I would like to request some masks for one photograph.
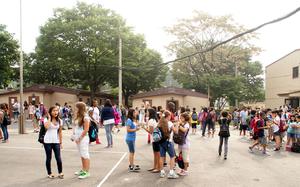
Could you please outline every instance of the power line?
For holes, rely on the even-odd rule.
[[[154,65],[141,67],[132,67],[128,66],[126,67],[122,67],[122,69],[128,69],[135,70],[133,69],[140,70],[144,70],[149,68],[153,69],[154,68],[158,68],[158,66],[163,66],[179,61],[192,57],[198,54],[205,53],[213,50],[218,47],[227,43],[233,40],[243,36],[250,33],[254,32],[270,24],[276,23],[288,18],[300,11],[300,7],[298,7],[298,8],[291,12],[287,14],[286,15],[273,20],[262,24],[258,26],[241,33],[234,36],[217,44],[203,50],[198,51],[189,55],[184,56],[170,61],[164,62],[166,63],[159,64],[155,66]],[[117,66],[111,66],[109,67],[119,69],[119,67]],[[98,65],[101,66],[103,65]]]

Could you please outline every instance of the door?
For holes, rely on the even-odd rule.
[[[40,102],[39,96],[29,96],[28,99],[29,103],[32,103],[34,105],[41,103]]]
[[[16,97],[9,97],[8,101],[9,109],[9,114],[11,118],[13,116],[12,107],[14,103],[18,101],[18,98]]]

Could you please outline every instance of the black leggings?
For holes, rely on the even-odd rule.
[[[44,146],[46,154],[46,166],[48,175],[52,174],[51,167],[52,152],[52,148],[53,149],[55,156],[57,164],[58,172],[59,174],[62,173],[62,163],[60,149],[60,144],[58,143],[45,143]]]

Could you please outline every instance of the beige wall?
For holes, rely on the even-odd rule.
[[[265,103],[267,108],[277,108],[282,105],[284,104],[284,97],[280,97],[276,94],[286,93],[294,91],[300,90],[300,77],[299,77],[295,79],[292,78],[292,68],[300,65],[300,50],[298,50],[266,68],[266,99]]]
[[[18,92],[17,94],[1,95],[0,96],[0,103],[7,103],[9,102],[8,98],[9,100],[9,97],[17,97],[19,103],[20,99],[20,95]],[[33,95],[33,92],[27,92],[22,95],[24,95],[23,98],[24,101],[23,102],[26,100],[28,103],[29,99],[30,98],[28,97]],[[35,97],[36,96],[39,96],[40,101],[43,102],[44,98],[44,94],[39,92],[34,92]]]
[[[143,104],[143,100],[152,100],[152,106],[157,106],[155,107],[162,106],[165,110],[166,106],[166,102],[167,100],[171,100],[173,96],[173,98],[176,102],[177,99],[178,101],[179,108],[181,106],[187,107],[185,106],[189,106],[189,108],[193,108],[194,107],[198,110],[199,110],[201,106],[208,106],[208,99],[206,98],[195,97],[189,96],[184,96],[169,94],[170,95],[165,95],[149,97],[134,99],[133,100],[133,107],[139,107],[140,109],[142,102]]]

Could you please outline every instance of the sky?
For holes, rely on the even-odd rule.
[[[285,15],[294,10],[300,6],[300,0],[80,0],[83,2],[100,4],[105,8],[114,10],[126,20],[128,25],[134,27],[134,32],[139,33],[144,35],[149,47],[156,50],[162,54],[164,61],[173,60],[173,56],[168,53],[165,47],[173,40],[165,31],[164,28],[174,25],[178,19],[191,17],[193,10],[203,11],[213,16],[231,15],[236,22],[248,28],[255,27],[263,23]],[[277,60],[287,54],[295,50],[300,48],[300,11],[297,14],[283,21],[263,28],[257,31],[259,38],[250,42],[264,50],[258,55],[252,58],[258,60],[265,66]],[[53,16],[53,9],[61,7],[70,8],[76,6],[77,0],[22,0],[23,48],[25,52],[33,52],[36,45],[36,39],[39,35],[39,28],[46,23],[47,19]],[[19,12],[20,6],[20,0],[0,0],[0,24],[6,25],[9,32],[13,34],[18,41],[20,37],[20,16]]]

